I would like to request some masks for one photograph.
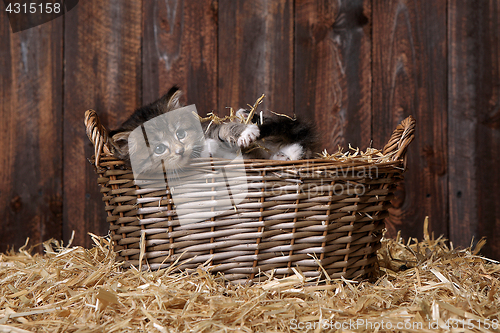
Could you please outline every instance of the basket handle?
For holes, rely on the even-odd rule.
[[[97,114],[95,110],[87,110],[85,113],[84,123],[86,128],[86,132],[89,139],[94,146],[95,160],[95,166],[99,166],[100,155],[103,150],[107,154],[111,154],[111,150],[109,148],[109,137],[107,131],[101,123]]]
[[[403,159],[404,163],[404,167],[406,170],[406,150],[409,145],[413,140],[415,136],[414,133],[415,131],[416,121],[414,117],[410,115],[410,116],[405,119],[397,126],[388,142],[383,149],[383,155],[395,152],[393,156],[392,155],[392,160],[395,161],[399,159]]]

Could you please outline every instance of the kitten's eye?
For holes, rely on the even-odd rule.
[[[180,140],[181,140],[186,137],[186,133],[187,135],[186,131],[181,129],[182,130],[178,130],[176,133],[177,138]]]
[[[164,153],[167,149],[166,145],[162,144],[158,144],[154,149],[154,153],[158,155],[160,155]]]

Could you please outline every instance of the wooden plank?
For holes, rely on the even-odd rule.
[[[401,0],[397,1],[373,1],[373,123],[373,143],[375,147],[382,147],[400,121],[412,114],[417,120],[416,139],[409,148],[407,173],[405,183],[401,185],[394,200],[395,208],[390,211],[392,215],[387,224],[390,236],[394,236],[396,231],[401,229],[404,237],[422,237],[422,227],[425,216],[430,216],[430,228],[438,236],[442,234],[447,235],[448,214],[447,167],[447,69],[446,1],[412,1]]]
[[[500,42],[498,38],[500,31],[500,4],[496,1],[471,2],[458,0],[450,0],[448,13],[450,65],[449,74],[450,91],[448,112],[449,140],[449,181],[450,219],[450,237],[455,245],[468,246],[473,236],[476,240],[487,235],[487,244],[482,254],[500,260],[500,190],[500,175],[498,171],[500,163]]]
[[[294,114],[293,90],[293,0],[277,0],[273,1],[257,0],[244,0],[240,1],[226,0],[219,0],[219,65],[218,69],[219,99],[219,112],[223,113],[226,107],[241,108],[253,103],[263,94],[267,95],[259,110],[269,110],[290,115]]]
[[[25,243],[27,237],[31,238],[29,244],[34,245],[51,238],[61,239],[62,233],[62,86],[62,17],[39,26],[13,34],[6,16],[3,12],[4,19],[0,21],[0,87],[0,143],[0,231],[0,252],[13,246],[17,249]]]
[[[86,136],[83,124],[84,113],[88,108],[96,109],[106,128],[117,128],[119,124],[141,104],[141,14],[142,2],[102,1],[80,1],[76,7],[65,15],[65,64],[64,121],[64,238],[68,239],[72,231],[76,231],[75,244],[90,246],[90,239],[86,233],[106,234],[108,229],[101,195],[96,182],[96,174],[87,160],[93,153],[93,148]]]
[[[217,2],[212,0],[192,1],[175,0],[171,1],[144,1],[143,8],[144,15],[143,64],[143,104],[149,103],[157,99],[166,92],[174,85],[178,85],[185,93],[183,99],[184,103],[196,105],[199,113],[204,114],[217,109]]]
[[[297,114],[314,120],[323,138],[322,147],[331,152],[336,151],[339,145],[347,149],[349,143],[354,147],[366,148],[371,142],[371,42],[370,30],[371,2],[362,0],[334,2],[330,1],[300,0],[296,2],[295,55],[295,109]]]

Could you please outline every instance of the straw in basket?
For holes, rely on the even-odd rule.
[[[406,166],[406,150],[414,137],[415,121],[411,115],[399,124],[382,152],[384,159],[348,158],[344,161],[321,159],[291,161],[245,160],[230,164],[223,160],[195,159],[190,167],[207,171],[203,184],[199,182],[192,186],[197,191],[186,191],[188,181],[182,181],[175,188],[162,180],[151,180],[138,186],[132,170],[124,162],[113,156],[109,138],[95,111],[90,110],[85,113],[85,129],[96,150],[92,160],[95,165],[114,248],[125,264],[159,269],[176,265],[177,269],[195,268],[204,263],[215,273],[221,272],[226,280],[236,283],[250,283],[274,277],[285,277],[300,271],[307,278],[338,278],[355,279],[372,273],[376,267],[376,252],[380,245],[384,223],[396,183],[401,180]],[[238,200],[220,199],[219,193],[226,193],[230,186],[242,186],[232,174],[243,169],[245,194],[239,194]],[[184,215],[197,218],[186,224],[177,211],[181,204],[185,211]],[[211,173],[216,167],[224,172],[226,183]],[[217,209],[226,206],[230,209]]]

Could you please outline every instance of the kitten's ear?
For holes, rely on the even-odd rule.
[[[164,112],[167,112],[182,107],[181,103],[180,102],[180,98],[182,95],[182,91],[176,86],[174,86],[160,99]]]
[[[182,95],[182,91],[177,87],[173,87],[169,92],[167,95],[169,95],[170,96],[168,104],[169,108],[172,109],[176,109],[181,107],[182,106],[180,103],[180,98]],[[170,92],[172,92],[171,95],[170,94]]]
[[[124,159],[128,157],[129,155],[128,139],[131,132],[132,131],[123,131],[115,134],[111,133],[109,134],[113,134],[111,138],[112,139],[111,143],[112,145],[115,149],[116,153],[120,158]]]

